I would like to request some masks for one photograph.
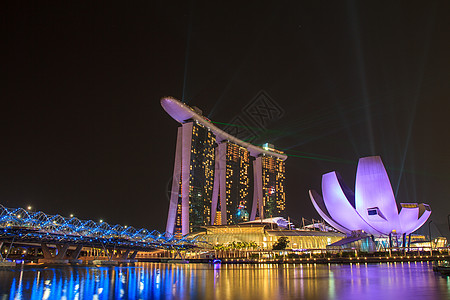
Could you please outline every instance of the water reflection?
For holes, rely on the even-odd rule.
[[[412,263],[329,265],[244,265],[170,264],[141,263],[134,266],[112,267],[60,267],[24,266],[8,270],[0,270],[0,299],[181,299],[282,299],[362,299],[387,299],[398,298],[445,299],[450,297],[450,280],[434,274],[429,263],[420,262]]]

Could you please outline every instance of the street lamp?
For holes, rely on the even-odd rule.
[[[32,206],[29,206],[28,205],[27,210],[31,211],[32,210]]]

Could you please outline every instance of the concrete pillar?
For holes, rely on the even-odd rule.
[[[166,230],[169,234],[173,234],[179,198],[179,183],[181,179],[181,202],[182,210],[181,208],[182,235],[185,235],[189,233],[189,211],[190,207],[189,203],[190,183],[190,165],[191,151],[192,137],[193,123],[189,122],[184,124],[178,128],[176,152],[175,158],[173,178],[167,225],[166,226]]]
[[[58,245],[58,244],[56,245],[57,249],[57,253],[55,257],[57,259],[64,259],[66,257],[66,253],[69,246],[68,244],[62,245]]]
[[[227,224],[227,216],[226,193],[226,156],[227,144],[228,143],[224,142],[219,144],[215,150],[215,169],[213,189],[212,205],[211,216],[211,225],[214,225],[216,214],[218,202],[220,197],[221,217],[220,224],[223,225]]]
[[[138,254],[138,251],[135,251],[131,254],[130,259],[135,259],[137,254]]]
[[[50,251],[50,250],[46,244],[42,243],[41,246],[43,253],[44,259],[52,259],[53,257],[53,256]]]
[[[78,259],[78,258],[83,246],[82,245],[78,245],[74,251],[72,253],[69,258],[72,259]]]
[[[173,235],[178,205],[180,183],[181,177],[181,161],[182,131],[182,127],[179,127],[178,130],[175,156],[174,169],[172,179],[172,185],[171,189],[169,209],[166,230],[169,234]]]
[[[105,250],[107,251],[108,260],[111,259],[113,259],[115,256],[114,250],[110,249]]]
[[[121,259],[128,259],[128,256],[130,252],[130,250],[124,250],[122,251],[118,250],[117,257]]]
[[[212,195],[211,214],[211,220],[210,225],[214,225],[215,221],[217,208],[220,183],[219,182],[219,169],[220,171],[219,154],[218,147],[216,147],[215,152],[215,165],[214,170],[215,170],[214,174],[213,191]]]
[[[44,259],[40,259],[39,262],[48,263],[68,263],[68,259],[66,255],[67,250],[69,246],[68,244],[64,245],[61,245],[57,244],[56,247],[56,254],[54,255],[53,256],[47,244],[43,243],[41,245],[44,257]]]
[[[252,209],[250,220],[255,220],[257,210],[258,211],[259,211],[260,220],[264,218],[263,200],[263,196],[262,173],[262,159],[261,157],[257,157],[253,162],[254,176],[254,189]]]
[[[219,172],[219,183],[220,181],[219,190],[221,210],[221,225],[226,225],[227,223],[228,215],[227,217],[226,186],[226,161],[227,145],[226,143],[222,143],[218,146],[219,152],[220,167]]]
[[[182,183],[181,187],[182,191],[181,193],[182,197],[181,201],[182,207],[182,234],[183,236],[189,233],[190,229],[190,206],[189,202],[190,190],[190,165],[192,138],[193,122],[182,124],[182,134],[181,157],[181,179]]]

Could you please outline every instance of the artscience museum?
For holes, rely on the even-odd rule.
[[[431,208],[428,204],[408,203],[400,203],[401,210],[399,211],[387,173],[379,156],[363,157],[358,162],[355,187],[355,192],[345,184],[339,174],[335,171],[324,174],[322,178],[322,196],[314,190],[309,191],[310,198],[316,210],[325,221],[338,230],[350,236],[356,232],[364,232],[377,237],[407,235],[417,230],[426,222],[431,213]]]

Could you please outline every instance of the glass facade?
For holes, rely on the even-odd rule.
[[[174,173],[168,219],[166,230],[169,234],[180,236],[196,231],[202,226],[213,225],[237,224],[251,220],[250,211],[253,207],[250,200],[255,192],[251,193],[250,187],[255,187],[258,192],[258,202],[263,212],[264,217],[281,216],[285,209],[285,192],[284,188],[285,176],[285,166],[283,160],[275,157],[262,155],[256,158],[259,162],[258,167],[258,172],[255,172],[254,158],[247,148],[226,140],[217,145],[215,134],[205,126],[192,120],[179,127]]]
[[[274,157],[268,156],[262,156],[262,178],[263,200],[264,217],[267,218],[274,217],[282,215],[285,209],[285,164],[283,160]]]
[[[283,152],[273,149],[273,145],[266,144],[261,147],[250,144],[230,135],[217,127],[208,119],[202,116],[202,112],[194,107],[190,107],[171,97],[161,98],[161,105],[175,120],[182,124],[178,129],[174,168],[167,223],[166,228],[167,235],[178,233],[185,235],[200,226],[219,224],[236,224],[249,220],[254,220],[257,210],[261,218],[281,215],[285,208],[285,193],[284,184],[285,180],[284,161],[287,157]],[[264,159],[264,169],[261,165]],[[252,195],[253,201],[249,203]]]
[[[226,202],[227,224],[235,224],[249,220],[249,211],[248,213],[250,194],[249,195],[250,175],[250,155],[248,150],[241,146],[228,142],[226,149],[226,183],[225,181],[226,188]]]
[[[328,245],[341,240],[345,237],[345,234],[334,232],[306,231],[292,230],[285,230],[278,228],[272,228],[272,225],[264,224],[254,224],[250,225],[244,224],[238,225],[206,226],[202,232],[193,234],[193,236],[199,236],[200,240],[205,241],[213,245],[222,244],[226,244],[234,242],[255,242],[259,249],[266,250],[270,250],[280,237],[287,237],[290,242],[287,249],[326,249]]]
[[[214,177],[215,137],[213,133],[203,126],[193,121],[192,132],[190,163],[189,194],[189,222],[190,232],[192,232],[193,227],[200,226],[209,225],[211,216],[212,192]]]

